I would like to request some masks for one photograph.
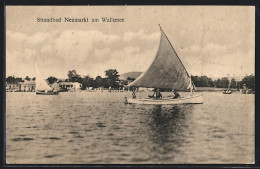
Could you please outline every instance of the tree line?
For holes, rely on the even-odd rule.
[[[121,82],[120,84],[119,76],[120,76],[117,70],[115,69],[109,69],[105,71],[105,78],[103,78],[100,76],[96,76],[96,78],[93,78],[88,75],[82,77],[81,75],[77,74],[76,70],[69,70],[67,76],[69,77],[64,81],[71,82],[78,82],[82,84],[82,90],[86,89],[88,87],[92,87],[97,88],[102,87],[107,88],[111,87],[112,88],[117,88],[122,87]]]
[[[64,80],[66,81],[64,82],[78,82],[82,84],[82,90],[86,89],[88,87],[92,87],[97,88],[102,87],[107,88],[111,87],[112,88],[116,88],[123,87],[124,84],[126,84],[126,82],[123,82],[119,80],[119,75],[117,70],[115,69],[109,69],[105,71],[105,78],[100,77],[102,76],[98,76],[95,78],[93,78],[88,75],[84,76],[79,75],[76,71],[77,70],[69,70],[67,74],[68,78]],[[6,78],[6,82],[9,83],[13,84],[17,84],[20,82],[24,82],[24,80],[30,81],[31,80],[35,80],[35,76],[34,78],[31,78],[27,76],[23,79],[19,77],[9,76]],[[54,83],[58,82],[59,79],[53,76],[51,76],[46,79],[47,81],[50,85]]]
[[[24,82],[24,80],[30,81],[31,80],[35,80],[35,77],[31,78],[27,76],[26,76],[23,81],[23,78],[19,77],[12,76],[8,76],[6,79],[6,82],[12,84],[18,84],[20,82]]]
[[[87,88],[88,87],[92,87],[97,88],[102,87],[107,88],[111,87],[112,88],[117,88],[122,87],[121,83],[120,83],[118,71],[115,69],[109,69],[105,71],[106,78],[102,78],[101,76],[96,76],[96,78],[93,78],[88,75],[84,76],[79,75],[76,71],[77,70],[69,70],[67,74],[68,78],[64,81],[67,82],[77,82],[82,84],[82,85],[81,89],[83,90]],[[55,77],[51,76],[47,78],[47,81],[50,83],[48,84],[52,84],[58,81],[59,80]]]
[[[242,89],[244,84],[249,88],[255,90],[255,76],[251,75],[247,76],[246,76],[240,81],[235,81],[235,80],[233,77],[230,81],[227,77],[219,78],[213,81],[212,78],[210,78],[206,76],[193,76],[191,77],[193,82],[196,87],[208,87],[225,88],[235,88]]]
[[[130,81],[136,80],[130,77],[125,80],[126,81],[119,80],[119,76],[120,76],[117,70],[115,69],[109,69],[105,71],[105,76],[107,77],[102,78],[101,76],[97,76],[93,78],[88,75],[84,76],[79,75],[76,71],[77,70],[69,70],[67,74],[68,78],[64,81],[67,82],[78,82],[82,84],[82,90],[86,89],[88,87],[92,87],[97,88],[102,87],[107,88],[111,87],[112,88],[118,88],[128,84],[129,80]],[[229,81],[228,77],[219,78],[213,81],[212,78],[210,78],[206,76],[193,76],[191,77],[193,82],[196,87],[207,87],[226,88],[230,87],[231,88],[235,88],[242,89],[244,84],[249,88],[255,90],[255,76],[253,75],[248,75],[250,76],[246,76],[240,81],[235,81],[235,79],[234,78]],[[19,77],[9,76],[6,78],[6,82],[16,84],[25,81],[21,78]],[[51,76],[47,78],[48,84],[52,84],[58,81],[58,78]],[[27,80],[35,80],[35,76],[33,79],[27,76],[23,79]]]

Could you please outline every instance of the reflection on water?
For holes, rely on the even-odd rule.
[[[150,128],[150,135],[149,135],[152,142],[158,145],[158,147],[164,148],[163,149],[163,151],[158,153],[162,153],[166,154],[173,151],[176,151],[183,141],[183,138],[181,134],[185,129],[184,128],[188,126],[185,126],[185,113],[190,113],[187,111],[190,111],[190,107],[188,108],[176,106],[171,107],[171,108],[164,109],[159,105],[152,109],[151,120],[149,124]],[[175,147],[171,147],[171,143],[175,143],[174,144]]]
[[[154,160],[160,162],[166,161],[174,158],[175,153],[180,153],[182,144],[185,140],[185,132],[187,132],[188,125],[186,124],[188,120],[187,119],[192,111],[192,105],[186,105],[168,106],[156,105],[149,111],[151,112],[149,118],[150,120],[148,124],[149,128],[149,133],[148,137],[152,144],[152,148],[151,152],[153,152],[155,157],[159,158]]]
[[[117,163],[128,164],[134,163],[160,164],[205,163],[252,163],[254,159],[254,95],[224,95],[213,93],[204,93],[204,104],[196,105],[154,105],[124,104],[124,97],[132,93],[98,93],[80,92],[78,93],[61,93],[56,96],[39,96],[32,93],[7,93],[6,103],[7,111],[6,121],[7,125],[6,137],[7,159],[8,163],[36,163],[87,164],[100,164]],[[138,94],[146,96],[147,92]]]

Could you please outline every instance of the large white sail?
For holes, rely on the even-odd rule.
[[[189,75],[180,59],[171,44],[161,27],[160,26],[161,34],[160,44],[155,58],[153,62],[148,69],[148,70],[143,73],[134,81],[128,85],[128,86],[156,88],[164,88],[181,90],[185,90],[190,88],[194,89],[194,85]]]
[[[35,60],[35,68],[36,84],[36,91],[51,91],[51,88],[44,79],[40,73],[36,62]]]

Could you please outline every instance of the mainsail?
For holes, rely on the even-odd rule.
[[[36,91],[51,91],[51,88],[44,79],[40,73],[36,62],[35,60],[35,68],[36,84]]]
[[[189,75],[180,59],[171,44],[161,27],[160,26],[161,35],[160,44],[155,58],[153,62],[150,66],[147,71],[143,72],[137,79],[128,85],[128,86],[137,87],[160,88],[182,90],[191,89],[189,88],[194,89],[194,85]]]

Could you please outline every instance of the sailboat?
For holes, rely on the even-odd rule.
[[[227,90],[223,90],[222,93],[225,94],[231,94],[232,92],[230,88],[231,84],[231,79],[228,74],[229,79],[228,77],[229,82]]]
[[[155,59],[147,70],[141,74],[138,78],[128,85],[128,87],[141,87],[161,89],[169,89],[181,91],[185,90],[190,89],[192,95],[185,97],[181,97],[176,99],[168,98],[157,99],[153,98],[145,98],[141,99],[135,98],[129,98],[125,97],[125,103],[148,104],[203,104],[203,94],[196,95],[192,93],[195,88],[195,86],[191,79],[191,78],[176,52],[170,42],[168,38],[159,24],[161,36],[159,47]]]
[[[36,85],[35,90],[36,94],[41,95],[56,95],[59,93],[54,91],[51,88],[44,79],[42,75],[40,74],[37,63],[36,62],[35,60],[35,71],[36,81]]]
[[[232,92],[230,88],[230,82],[227,89],[228,90],[223,90],[222,93],[225,94],[231,94]]]

